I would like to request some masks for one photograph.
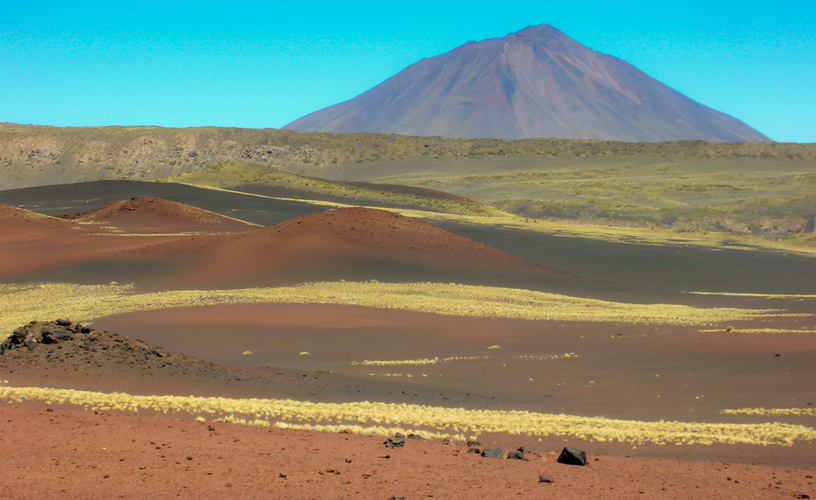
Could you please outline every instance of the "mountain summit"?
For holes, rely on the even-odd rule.
[[[594,51],[570,38],[551,25],[529,27],[501,38],[467,43],[445,54],[421,60],[357,97],[302,117],[284,127],[291,130],[347,133],[374,132],[465,138],[492,138],[515,139],[544,137],[597,139],[645,142],[696,139],[714,142],[742,142],[769,141],[767,137],[737,119],[698,103],[654,79],[623,60]]]

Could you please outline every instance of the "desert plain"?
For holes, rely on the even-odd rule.
[[[626,177],[622,185],[593,173],[570,184],[563,163],[535,174],[511,174],[512,156],[493,153],[463,160],[458,154],[436,157],[420,153],[361,162],[344,158],[318,181],[319,166],[310,161],[285,171],[266,165],[239,163],[190,167],[159,182],[107,179],[0,190],[0,327],[6,336],[32,322],[60,322],[77,330],[58,342],[21,344],[0,354],[3,498],[125,498],[390,498],[557,497],[578,498],[807,498],[813,496],[816,461],[816,255],[806,210],[814,200],[805,187],[775,185],[751,194],[754,214],[739,209],[738,195],[698,219],[704,184],[687,156],[676,156],[694,195],[675,204],[669,224],[647,202],[611,210],[546,211],[542,200],[521,203],[505,194],[533,195],[528,179],[557,176],[550,192],[567,200],[591,177],[596,179],[592,197],[614,204],[615,192],[640,183],[664,191],[675,183],[664,174],[654,181]],[[714,159],[744,190],[764,174],[759,162],[777,162],[808,187],[814,176],[811,157],[772,159],[746,151],[744,177],[738,176],[740,156]],[[563,446],[584,449],[590,458],[584,468],[555,462]],[[505,453],[523,447],[525,460],[488,459],[467,449],[500,447]],[[792,199],[767,231],[744,220],[765,221],[777,195]],[[629,154],[616,152],[596,160],[597,170],[621,172]],[[391,449],[382,442],[398,433],[423,437]],[[506,171],[494,178],[473,171],[489,162]],[[549,162],[519,153],[517,169]],[[591,167],[579,155],[558,161]],[[428,166],[435,161],[449,169],[444,177]],[[523,141],[501,143],[522,149]]]

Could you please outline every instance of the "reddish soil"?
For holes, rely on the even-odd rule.
[[[575,279],[437,228],[427,223],[382,210],[362,208],[348,208],[327,211],[290,220],[265,228],[234,234],[185,239],[147,247],[116,256],[115,261],[125,266],[138,267],[138,275],[132,279],[149,288],[200,288],[266,286],[325,280],[444,281],[515,286],[526,283],[539,287]]]
[[[108,226],[113,226],[119,230],[138,233],[153,233],[232,232],[245,231],[258,226],[172,201],[149,197],[136,197],[128,200],[109,203],[98,209],[82,214],[65,214],[60,217],[83,222],[103,223]]]
[[[483,498],[590,498],[601,499],[644,498],[677,499],[788,499],[812,497],[816,492],[812,470],[732,464],[599,456],[589,453],[586,467],[557,464],[558,447],[530,451],[525,461],[491,459],[468,453],[464,443],[443,444],[432,440],[408,440],[404,448],[389,449],[383,446],[383,439],[349,434],[331,434],[157,418],[86,413],[59,409],[50,410],[1,405],[0,466],[5,478],[0,484],[0,498],[28,499],[51,498],[234,498],[339,499],[437,498],[456,499]],[[540,482],[541,474],[551,477],[551,483]],[[514,445],[504,442],[505,451]]]
[[[27,210],[6,205],[0,204],[0,227],[3,231],[0,235],[5,239],[10,239],[10,233],[6,231],[13,230],[27,230],[31,231],[53,229],[61,229],[69,226],[57,218],[47,216]]]
[[[112,203],[87,215],[79,214],[71,220],[45,216],[21,209],[0,204],[0,279],[23,281],[99,281],[99,276],[91,271],[100,263],[124,251],[190,237],[189,232],[210,234],[248,230],[256,226],[176,203],[150,198],[136,198],[127,202]],[[144,238],[130,236],[131,233],[144,233]],[[101,278],[104,282],[116,279]]]
[[[809,335],[701,334],[698,327],[650,326],[473,319],[342,306],[296,305],[241,305],[145,312],[98,319],[95,325],[146,343],[103,337],[108,348],[91,349],[84,343],[38,346],[35,350],[0,354],[0,376],[19,386],[47,386],[149,394],[218,395],[233,397],[284,397],[320,401],[389,401],[472,408],[518,409],[642,420],[765,422],[771,420],[814,426],[814,417],[752,417],[719,415],[720,409],[748,407],[802,407],[816,403],[813,387],[816,337]],[[483,436],[486,445],[541,447],[524,462],[486,459],[468,454],[461,443],[448,446],[432,441],[409,442],[404,449],[385,450],[381,438],[274,430],[139,416],[103,415],[2,404],[0,408],[0,469],[5,473],[0,498],[176,497],[383,498],[402,492],[406,498],[445,498],[554,496],[572,498],[793,498],[798,491],[813,497],[814,443],[790,446],[634,446],[620,443],[569,442],[590,452],[590,465],[584,468],[558,465],[551,454],[564,445],[561,437],[515,439],[507,436]],[[325,279],[431,280],[597,292],[607,285],[576,280],[418,221],[378,210],[352,209],[325,212],[254,230],[158,200],[134,199],[86,216],[102,224],[78,224],[0,205],[0,279],[4,281],[136,282],[138,287],[169,288],[269,285]],[[813,315],[812,300],[674,296],[689,303],[759,308],[773,307]],[[478,355],[478,359],[419,366],[361,366],[351,362],[428,358]],[[775,327],[816,329],[811,316],[774,321]],[[198,237],[148,235],[188,232],[231,233]],[[569,359],[527,359],[518,357],[559,355],[577,353]],[[637,300],[632,290],[614,288],[622,300]],[[733,326],[762,328],[770,325],[757,321]],[[552,475],[555,483],[538,483],[540,473]],[[144,235],[121,237],[116,230]]]

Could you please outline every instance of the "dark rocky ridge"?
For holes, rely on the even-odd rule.
[[[541,138],[601,139],[644,142],[698,139],[714,142],[758,142],[770,139],[737,119],[698,103],[652,78],[623,60],[591,50],[549,25],[529,27],[501,38],[467,43],[445,54],[421,60],[354,99],[317,111],[286,125],[286,129],[310,132],[336,132],[343,133],[374,132],[461,138],[488,137],[506,139]]]
[[[142,341],[107,331],[94,329],[84,324],[65,319],[53,321],[35,321],[16,329],[0,346],[0,371],[28,379],[33,374],[54,377],[76,377],[78,373],[90,374],[94,378],[104,377],[111,382],[136,375],[155,375],[177,380],[212,380],[222,383],[252,376],[238,369],[221,366],[148,344]]]

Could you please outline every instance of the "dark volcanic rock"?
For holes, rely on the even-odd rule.
[[[515,460],[525,460],[525,455],[523,451],[519,449],[515,450],[513,450],[508,453],[506,458],[508,459]]]
[[[561,464],[584,466],[586,465],[586,455],[585,451],[575,448],[565,447],[556,461]]]
[[[30,349],[34,349],[39,343],[48,344],[52,344],[74,339],[74,335],[77,331],[77,326],[66,320],[58,320],[58,322],[42,322],[34,321],[23,327],[15,329],[12,334],[4,341],[0,345],[0,354],[5,352],[23,347]]]
[[[492,448],[484,449],[481,454],[482,457],[491,458],[498,458],[500,459],[504,457],[503,451],[501,447]]]
[[[389,438],[383,443],[389,448],[393,448],[404,447],[405,443],[405,436],[400,433],[396,433],[394,437]]]

